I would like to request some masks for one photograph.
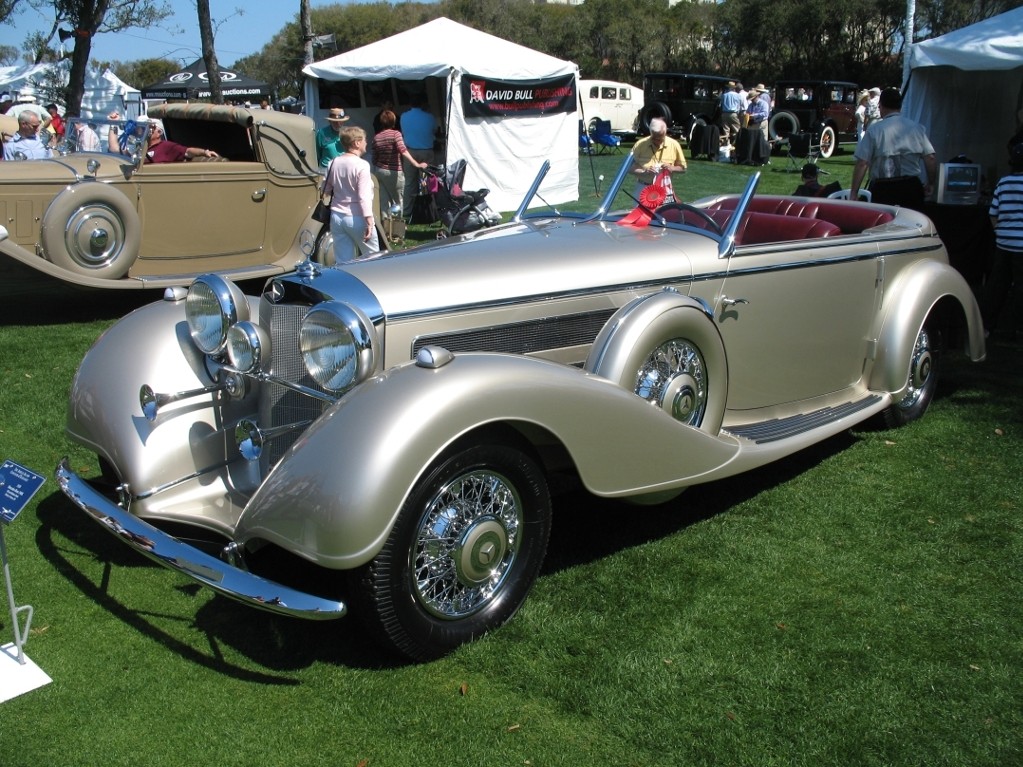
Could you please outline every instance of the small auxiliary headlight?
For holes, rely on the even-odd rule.
[[[231,326],[227,334],[226,350],[231,369],[241,373],[252,373],[261,370],[264,359],[269,359],[269,340],[265,331],[253,322],[247,320],[243,320]]]
[[[240,321],[249,319],[249,305],[244,295],[234,283],[216,274],[207,274],[197,278],[190,287],[186,300],[186,317],[191,337],[198,348],[206,354],[215,355],[223,351],[227,341],[227,333],[231,326]]]
[[[300,347],[307,370],[316,382],[325,389],[335,392],[343,391],[362,381],[372,373],[375,365],[375,329],[367,317],[355,307],[340,302],[325,302],[311,309],[303,319],[300,331]]]

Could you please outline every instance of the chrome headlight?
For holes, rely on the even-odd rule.
[[[269,361],[270,346],[266,331],[251,321],[243,320],[231,326],[227,333],[226,350],[231,369],[241,373],[254,373],[262,370],[264,360]]]
[[[300,331],[300,348],[306,368],[315,381],[325,389],[335,392],[344,391],[362,381],[372,373],[375,365],[376,334],[372,322],[358,309],[347,304],[336,302],[325,302],[311,309],[303,319]]]
[[[228,330],[237,322],[249,319],[249,306],[244,294],[234,283],[216,274],[208,274],[198,277],[189,289],[186,301],[186,317],[191,337],[198,348],[205,354],[216,355],[223,351],[227,342]]]

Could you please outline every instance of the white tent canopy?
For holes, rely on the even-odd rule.
[[[464,185],[466,189],[489,188],[487,201],[493,209],[506,211],[516,209],[543,161],[550,160],[552,167],[540,191],[551,205],[578,198],[578,116],[577,112],[476,117],[464,115],[460,93],[462,78],[466,74],[506,81],[527,81],[569,76],[578,82],[578,68],[574,63],[561,60],[440,17],[419,27],[304,67],[306,77],[334,81],[422,80],[426,78],[442,78],[447,84],[447,163],[465,158],[468,165]],[[331,104],[318,104],[316,82],[307,81],[308,114],[322,120]],[[342,104],[356,116],[354,122],[369,130],[370,126],[365,114],[349,108],[362,105]]]
[[[86,74],[85,87],[81,108],[81,116],[86,118],[95,117],[102,118],[115,108],[123,114],[137,117],[141,103],[140,91],[125,83],[109,70],[102,71],[88,70]],[[19,92],[30,90],[37,99],[37,103],[44,104],[50,101],[58,102],[62,112],[64,106],[59,100],[45,95],[49,88],[66,86],[69,78],[70,60],[23,66],[0,67],[0,92],[9,92],[15,101]]]
[[[1020,111],[1023,106],[1023,6],[947,34],[913,45],[910,54],[911,71],[902,113],[926,126],[940,163],[961,154],[981,164],[988,179],[992,183],[1007,170],[1006,142],[1017,129],[1023,116]]]

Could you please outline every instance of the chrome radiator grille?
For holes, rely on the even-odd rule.
[[[299,348],[299,332],[301,321],[309,306],[292,304],[276,305],[263,298],[260,303],[259,323],[270,335],[272,350],[271,371],[275,376],[313,388],[319,388],[307,372]],[[316,418],[324,411],[325,403],[275,384],[265,383],[262,388],[259,410],[259,421],[262,428],[270,428]],[[277,438],[270,442],[261,459],[261,467],[264,474],[278,461],[302,432],[297,431]]]

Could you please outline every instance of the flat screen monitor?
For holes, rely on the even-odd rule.
[[[981,181],[981,168],[979,164],[965,163],[942,163],[939,168],[939,173],[936,200],[938,204],[955,205],[974,205],[978,204]]]

